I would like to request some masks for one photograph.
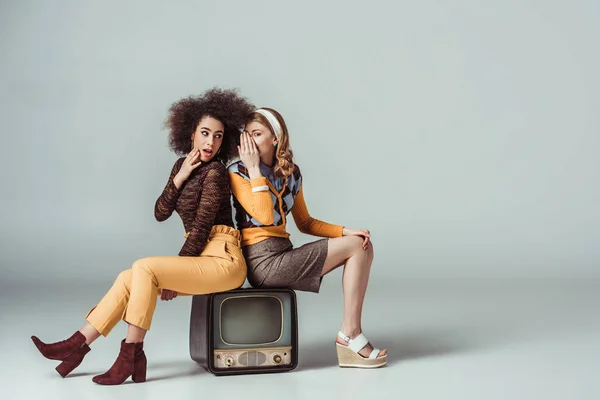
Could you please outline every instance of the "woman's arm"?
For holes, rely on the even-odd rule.
[[[173,213],[178,198],[180,194],[180,189],[175,185],[174,180],[185,158],[180,158],[175,163],[173,167],[167,183],[162,193],[155,203],[155,211],[154,211],[156,220],[160,222],[169,218]]]
[[[249,215],[259,222],[264,225],[271,225],[274,221],[274,207],[268,184],[267,178],[263,176],[252,179],[244,173],[245,169],[240,163],[235,166],[230,167],[229,175],[232,193]]]
[[[229,198],[230,194],[227,178],[227,174],[222,164],[214,163],[208,172],[202,184],[202,192],[196,213],[194,224],[182,248],[179,253],[179,256],[197,256],[201,254],[204,249],[221,204],[224,198]]]
[[[315,236],[334,238],[335,237],[339,237],[343,235],[343,226],[340,226],[327,223],[314,218],[310,215],[307,209],[303,195],[303,189],[301,184],[299,191],[294,200],[294,203],[291,211],[297,227],[303,233]]]

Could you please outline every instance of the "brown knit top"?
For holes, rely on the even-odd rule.
[[[168,219],[175,210],[182,219],[186,233],[186,240],[178,256],[198,256],[203,250],[207,241],[213,225],[226,225],[234,228],[230,201],[230,188],[227,171],[222,163],[215,160],[202,164],[195,169],[179,189],[175,186],[173,179],[180,169],[185,158],[180,158],[175,163],[165,188],[155,204],[155,217],[159,222]]]

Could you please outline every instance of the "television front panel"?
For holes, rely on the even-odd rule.
[[[212,373],[221,374],[275,372],[292,371],[297,365],[297,311],[295,291],[288,289],[263,289],[245,288],[213,294],[193,296],[190,332],[190,351],[192,358]]]

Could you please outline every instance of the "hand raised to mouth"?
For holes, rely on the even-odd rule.
[[[247,132],[243,132],[240,136],[240,144],[238,148],[240,159],[246,167],[250,170],[254,169],[258,169],[260,164],[260,157],[258,149],[255,142],[251,136]]]
[[[188,179],[192,171],[198,167],[202,163],[199,159],[200,155],[200,151],[195,147],[186,157],[177,175],[173,178],[173,182],[177,188],[181,188],[182,184]]]

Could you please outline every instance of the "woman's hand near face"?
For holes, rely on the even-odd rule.
[[[200,155],[200,151],[195,147],[186,157],[179,171],[174,178],[173,181],[175,185],[178,189],[181,188],[182,184],[188,179],[192,171],[200,165],[201,165],[201,161],[199,159]]]
[[[240,144],[238,148],[239,155],[241,160],[248,170],[251,179],[262,176],[260,172],[260,158],[258,149],[255,142],[252,138],[247,132],[243,132],[240,136]]]

